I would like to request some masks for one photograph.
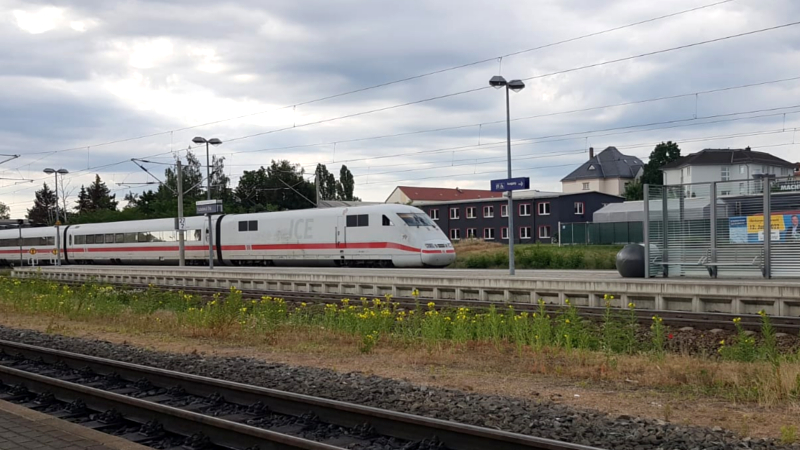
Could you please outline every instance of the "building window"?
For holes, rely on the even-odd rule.
[[[449,231],[451,241],[452,240],[460,240],[460,229],[456,229],[450,229],[450,233]]]
[[[502,227],[501,230],[501,239],[507,240],[508,238],[508,228],[506,227]]]
[[[430,216],[432,220],[439,220],[439,210],[437,209],[433,209],[429,210],[429,216]]]
[[[549,226],[540,226],[539,229],[539,238],[542,239],[550,239],[551,237],[551,227]]]
[[[746,194],[746,192],[745,183],[739,183],[739,194],[742,195]]]
[[[550,215],[550,203],[548,202],[542,202],[538,204],[538,215]]]
[[[477,214],[476,213],[476,207],[467,207],[466,210],[466,215],[467,219],[472,219],[476,218]]]
[[[484,206],[483,209],[483,217],[486,218],[493,218],[494,216],[494,207],[492,206]]]
[[[484,240],[494,240],[495,238],[495,229],[493,228],[484,228]]]
[[[789,173],[789,169],[786,167],[782,167],[781,170],[781,175],[783,176],[787,176]]]
[[[730,179],[730,167],[728,166],[722,166],[721,169],[721,181],[729,181]]]
[[[520,230],[520,238],[523,239],[531,239],[531,227],[521,227]]]
[[[721,196],[727,196],[731,195],[731,191],[729,190],[722,190],[721,192]]]
[[[574,202],[574,213],[577,215],[583,215],[584,213],[584,202]]]
[[[739,167],[739,173],[742,174],[746,174],[746,165],[740,164]]]
[[[691,166],[690,166],[688,167],[687,168],[687,176],[691,176]]]
[[[522,216],[530,216],[531,214],[531,205],[526,203],[527,204],[520,204],[519,207],[519,215]]]
[[[457,208],[450,208],[450,219],[459,219],[460,217],[459,208],[455,207]]]
[[[589,187],[590,183],[588,182],[583,182],[582,185],[582,190],[589,190]]]
[[[473,239],[477,237],[477,229],[475,228],[467,228],[467,238],[469,239]]]
[[[501,205],[501,217],[508,217],[508,205],[504,204],[505,205]]]

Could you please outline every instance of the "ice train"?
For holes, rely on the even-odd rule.
[[[383,204],[343,208],[330,208],[212,216],[213,255],[217,265],[357,266],[376,267],[444,267],[455,261],[455,250],[446,235],[422,210],[408,205]],[[179,260],[179,246],[174,218],[60,226],[60,255],[62,264],[132,264],[177,265]],[[7,265],[47,265],[56,263],[56,227],[32,227],[19,230],[15,228],[0,230],[0,262]],[[208,239],[208,219],[203,216],[185,217],[185,259],[187,265],[207,265],[209,256]]]

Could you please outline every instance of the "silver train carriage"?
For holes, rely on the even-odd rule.
[[[333,208],[212,216],[215,265],[353,266],[384,267],[444,267],[455,261],[455,250],[447,237],[427,215],[417,208],[405,205],[375,205],[347,208]],[[61,226],[61,264],[136,264],[177,265],[179,258],[179,246],[174,218]],[[56,263],[56,227],[22,228],[20,241],[18,229],[0,230],[0,262],[9,265],[47,265]],[[185,258],[187,265],[208,265],[208,219],[202,215],[185,218]]]

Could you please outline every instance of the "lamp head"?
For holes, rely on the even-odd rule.
[[[525,88],[525,84],[520,80],[513,80],[508,83],[508,87],[515,92],[518,92]]]
[[[46,168],[42,171],[47,174],[52,174],[56,172],[54,169],[50,168]]]
[[[220,139],[216,138],[213,138],[208,140],[208,142],[212,145],[217,146],[223,143],[222,142]]]
[[[203,144],[207,142],[205,138],[199,136],[192,139],[192,142],[196,144]]]
[[[504,86],[506,86],[507,82],[502,76],[495,76],[491,78],[489,82],[490,86],[494,87],[498,89]]]
[[[70,172],[66,169],[60,168],[62,169],[58,169],[56,172],[63,175],[63,174],[67,174]]]

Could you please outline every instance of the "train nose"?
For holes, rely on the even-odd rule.
[[[445,240],[439,240],[435,241],[427,241],[422,249],[422,262],[425,266],[438,267],[444,267],[454,262],[456,257],[455,251],[451,243]]]

